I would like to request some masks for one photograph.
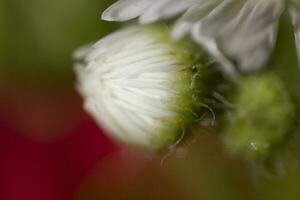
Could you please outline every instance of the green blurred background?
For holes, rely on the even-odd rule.
[[[21,81],[36,85],[45,86],[45,85],[52,86],[65,86],[73,84],[72,61],[71,57],[74,50],[84,44],[89,42],[98,40],[116,27],[116,23],[109,23],[100,20],[101,12],[113,1],[103,0],[56,0],[52,1],[40,0],[30,0],[26,1],[20,0],[0,0],[0,58],[1,82]]]

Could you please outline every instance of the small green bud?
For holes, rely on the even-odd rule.
[[[266,74],[254,75],[247,77],[241,81],[230,98],[232,102],[233,106],[232,110],[225,116],[221,128],[221,133],[227,148],[230,153],[248,157],[264,157],[268,155],[273,147],[283,141],[284,137],[289,131],[293,122],[294,111],[294,107],[280,79],[271,73],[264,73]]]

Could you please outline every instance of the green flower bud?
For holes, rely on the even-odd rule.
[[[204,94],[202,79],[205,74],[204,66],[197,62],[202,59],[197,50],[198,48],[187,42],[171,40],[167,27],[161,26],[132,26],[111,34],[94,45],[83,49],[77,52],[76,57],[82,62],[77,64],[76,69],[78,80],[78,89],[84,100],[84,105],[86,109],[102,127],[106,129],[109,135],[128,144],[152,150],[160,149],[176,143],[193,121]]]
[[[265,73],[244,78],[238,86],[230,98],[234,107],[224,118],[221,128],[222,136],[229,152],[233,154],[238,154],[247,157],[263,157],[267,156],[271,149],[278,144],[283,141],[284,137],[289,131],[293,122],[294,111],[294,107],[280,79],[271,73]]]

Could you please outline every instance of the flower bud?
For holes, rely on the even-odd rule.
[[[168,29],[163,26],[132,26],[111,34],[93,45],[78,51],[75,56],[81,61],[75,66],[78,79],[78,89],[83,98],[85,108],[102,127],[106,129],[109,135],[128,144],[152,150],[157,150],[176,143],[193,121],[194,113],[198,110],[203,93],[200,80],[203,74],[202,65],[196,65],[200,56],[192,44],[181,41],[173,41],[169,36]]]
[[[290,100],[285,88],[280,79],[275,74],[269,73],[268,73],[246,77],[238,86],[231,97],[232,104],[234,105],[233,109],[223,118],[225,118],[222,124],[221,132],[225,143],[230,153],[240,155],[246,157],[256,157],[258,158],[267,156],[271,149],[283,141],[285,136],[289,132],[293,122],[294,112],[294,105]]]

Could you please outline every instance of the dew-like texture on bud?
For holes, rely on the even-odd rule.
[[[293,122],[294,111],[294,107],[280,79],[270,72],[265,74],[257,75],[248,77],[243,80],[236,89],[231,97],[231,100],[234,106],[232,110],[225,116],[222,124],[221,133],[227,148],[229,152],[235,155],[239,155],[245,157],[251,157],[262,158],[267,156],[272,148],[284,140],[284,138],[288,133]]]
[[[175,143],[184,133],[185,128],[193,121],[194,112],[198,109],[203,90],[200,82],[203,66],[195,64],[199,58],[200,54],[194,55],[194,48],[191,44],[170,39],[168,29],[164,26],[132,26],[113,33],[90,47],[83,48],[74,54],[80,61],[75,67],[78,80],[78,89],[83,98],[85,108],[101,126],[105,128],[110,135],[128,144],[152,150],[160,149]]]

